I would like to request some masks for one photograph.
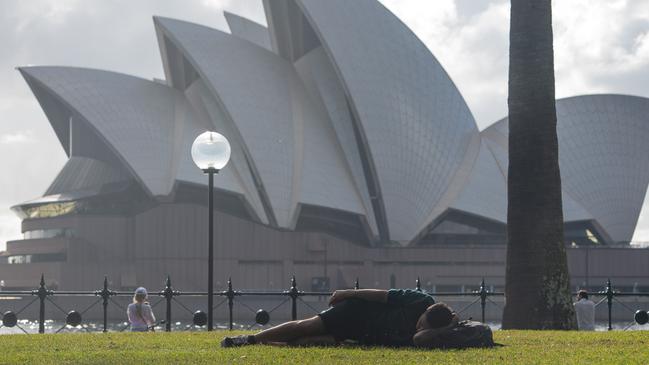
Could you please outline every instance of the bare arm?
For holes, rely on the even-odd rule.
[[[428,329],[422,330],[417,332],[413,337],[413,342],[416,347],[425,347],[430,348],[435,346],[437,336],[441,331],[438,329]]]
[[[437,343],[437,336],[440,334],[457,325],[459,319],[456,314],[452,320],[450,324],[444,327],[438,328],[431,328],[420,330],[413,335],[413,342],[415,346],[420,347],[425,347],[429,348],[434,347]]]
[[[387,303],[388,292],[387,290],[371,289],[351,289],[349,290],[338,290],[334,292],[330,299],[329,304],[333,305],[343,300],[353,298],[361,299],[374,302]]]
[[[413,342],[416,347],[433,347],[435,340],[435,336],[439,332],[431,329],[421,330],[415,333],[413,337]]]
[[[147,304],[146,306],[143,306],[144,311],[145,315],[145,322],[146,320],[148,326],[151,326],[155,324],[156,319],[153,313],[151,306]]]
[[[132,306],[129,305],[127,308],[127,315],[129,322],[129,323],[133,323],[135,319],[135,316],[132,309]]]

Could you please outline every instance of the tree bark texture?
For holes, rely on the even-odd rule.
[[[507,252],[506,283],[506,304],[503,316],[503,329],[574,329],[575,323],[564,242],[561,182],[558,158],[557,120],[556,115],[551,0],[511,0],[509,87],[508,105],[509,109],[509,146]]]

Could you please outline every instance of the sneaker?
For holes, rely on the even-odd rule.
[[[228,347],[235,347],[248,345],[252,345],[256,343],[255,337],[252,335],[242,335],[234,337],[225,337],[221,342],[221,347],[227,348]]]

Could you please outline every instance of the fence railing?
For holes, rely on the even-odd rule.
[[[109,289],[108,278],[104,276],[103,287],[98,291],[57,291],[48,289],[45,284],[45,279],[42,274],[38,288],[34,290],[16,291],[6,290],[0,291],[0,297],[10,295],[29,296],[33,298],[18,311],[4,311],[0,327],[17,327],[26,333],[28,332],[19,325],[18,317],[26,309],[38,301],[38,333],[45,333],[45,307],[50,304],[65,315],[65,324],[55,332],[57,333],[68,327],[77,327],[81,325],[83,315],[100,303],[102,307],[102,331],[107,332],[109,328],[108,317],[109,304],[125,309],[123,305],[114,300],[115,297],[129,297],[134,294],[130,291],[117,291]],[[303,291],[298,289],[294,275],[288,289],[283,291],[257,291],[235,290],[230,278],[227,283],[227,290],[213,292],[215,296],[223,298],[213,309],[214,310],[226,303],[228,307],[228,327],[231,331],[234,326],[233,310],[235,302],[255,313],[255,322],[265,326],[269,321],[272,312],[290,301],[292,320],[297,320],[298,302],[315,311],[319,311],[301,298],[312,296],[329,296],[333,292],[325,291]],[[164,331],[172,331],[172,303],[175,303],[183,309],[192,314],[193,326],[202,327],[207,324],[207,314],[201,310],[193,311],[180,301],[180,297],[206,297],[208,292],[183,292],[174,289],[171,284],[171,278],[167,276],[164,288],[158,292],[150,292],[148,296],[160,298],[152,306],[156,306],[162,302],[166,303],[164,320],[158,324],[164,324]],[[485,313],[487,304],[503,307],[500,303],[493,301],[490,297],[504,297],[504,292],[489,291],[483,278],[478,290],[463,292],[431,292],[436,297],[476,297],[472,301],[456,312],[460,314],[479,302],[481,319],[485,323]],[[609,279],[604,290],[590,295],[603,297],[594,305],[599,306],[606,301],[608,312],[608,331],[612,330],[612,315],[613,305],[617,304],[632,312],[638,313],[616,297],[649,297],[649,293],[625,292],[615,291]],[[92,297],[97,299],[80,312],[75,310],[67,311],[51,299],[55,297]],[[256,310],[237,299],[244,296],[259,297],[275,297],[284,298],[280,303],[268,311],[262,309]],[[416,278],[415,290],[422,291],[420,280]],[[356,279],[354,289],[360,289],[359,280]],[[119,331],[125,330],[129,325],[125,325]],[[625,328],[629,328],[633,322]]]

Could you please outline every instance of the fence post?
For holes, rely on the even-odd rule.
[[[289,291],[289,295],[291,298],[291,316],[292,320],[297,320],[297,303],[298,291],[297,289],[295,276],[293,274],[291,281],[291,286]]]
[[[417,277],[416,282],[416,291],[422,292],[420,291],[422,291],[421,286],[420,279],[421,278]]]
[[[481,320],[484,324],[485,320],[485,311],[487,295],[487,290],[486,290],[484,278],[482,278],[480,289],[479,293],[481,302]]]
[[[231,277],[229,277],[228,282],[228,289],[227,294],[229,313],[229,330],[233,330],[233,301],[235,294],[232,285]]]
[[[166,300],[166,306],[165,327],[165,331],[170,333],[171,329],[171,304],[174,294],[171,284],[170,276],[168,275],[166,279],[165,288],[163,294]]]
[[[359,283],[359,281],[358,276],[355,281],[354,288],[356,290],[358,290],[360,288]]]
[[[606,293],[608,309],[608,330],[611,331],[612,329],[612,306],[613,302],[614,294],[611,283],[610,278],[607,279]]]
[[[45,286],[44,274],[41,275],[40,284],[38,290],[32,292],[33,295],[37,295],[39,298],[39,334],[43,334],[45,331],[44,323],[45,321],[45,299],[50,293]]]
[[[107,331],[107,310],[109,298],[111,294],[110,290],[108,288],[108,280],[106,275],[104,278],[102,291],[98,291],[94,294],[97,295],[101,296],[102,300],[103,312],[103,332],[106,333]]]

